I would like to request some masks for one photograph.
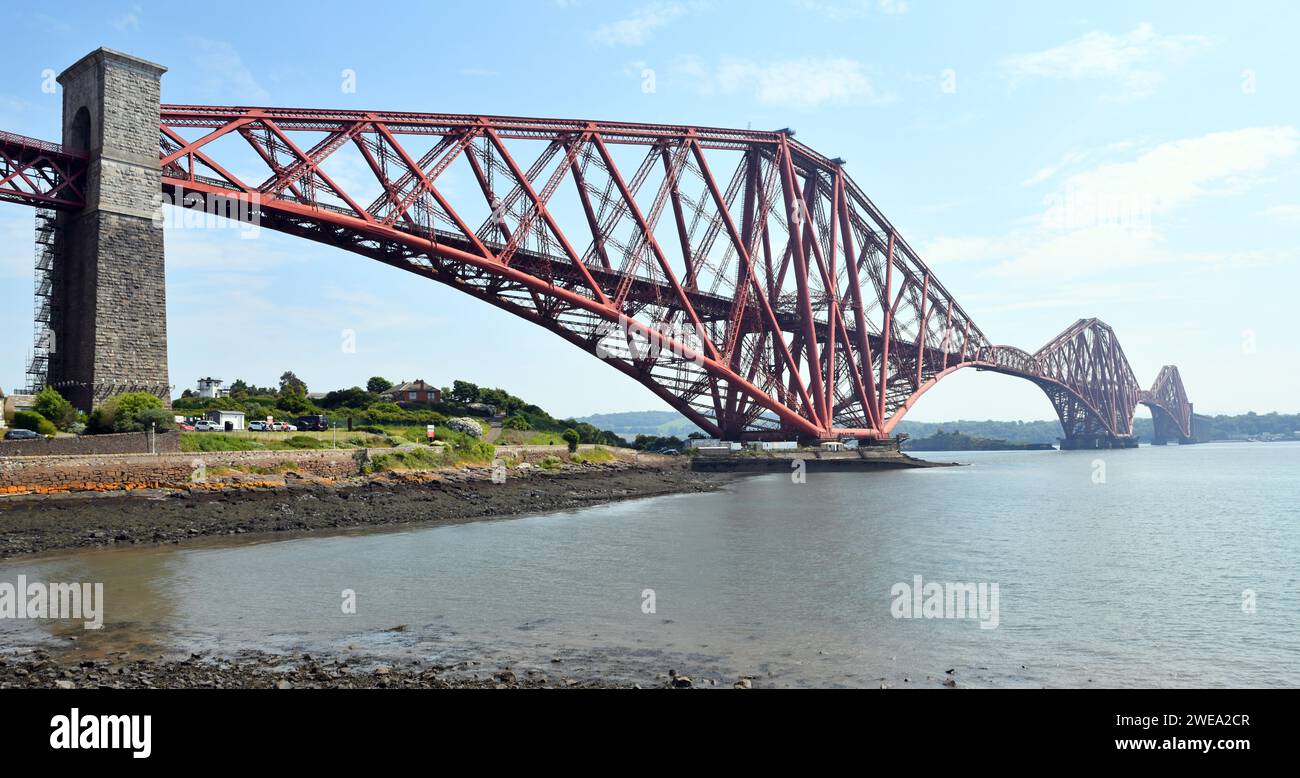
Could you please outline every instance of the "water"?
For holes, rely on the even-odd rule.
[[[107,604],[104,630],[92,634],[65,624],[0,621],[0,640],[10,644],[77,640],[86,651],[125,648],[144,653],[252,648],[451,660],[474,658],[521,667],[563,667],[565,672],[642,680],[672,668],[722,682],[750,674],[769,686],[937,686],[950,668],[962,686],[1296,686],[1300,659],[1300,444],[1214,444],[1104,452],[981,452],[926,455],[970,467],[860,474],[810,474],[802,485],[781,474],[746,478],[720,493],[673,496],[509,520],[280,540],[84,552],[0,563],[0,580],[103,581]],[[998,628],[985,630],[973,619],[898,619],[891,615],[891,587],[919,575],[936,582],[998,583]],[[356,591],[357,614],[341,612],[344,589]],[[1255,592],[1256,613],[1243,612],[1243,591]],[[642,612],[646,589],[654,589],[655,613]]]

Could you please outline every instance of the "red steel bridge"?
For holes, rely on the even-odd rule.
[[[1192,411],[1176,367],[1165,366],[1149,389],[1141,388],[1113,330],[1098,319],[1080,319],[1034,353],[992,342],[845,170],[843,160],[826,157],[794,139],[794,132],[512,117],[338,110],[162,105],[159,126],[160,194],[176,205],[221,210],[233,202],[256,225],[344,249],[450,286],[550,330],[641,383],[708,433],[723,439],[885,439],[924,393],[956,369],[973,368],[1025,378],[1043,389],[1059,414],[1066,447],[1134,446],[1133,417],[1139,402],[1152,409],[1158,442],[1192,440]],[[43,141],[0,133],[0,198],[48,209],[81,209],[87,156]]]

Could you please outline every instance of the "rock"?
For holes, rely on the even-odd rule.
[[[751,679],[746,678],[742,678],[733,685],[733,688],[738,689],[751,689],[753,688]]]
[[[66,680],[58,680],[55,684],[57,688],[64,689],[72,689],[77,688],[73,682]]]
[[[676,675],[674,674],[672,678],[672,686],[675,688],[692,688],[693,684],[691,679],[687,676]]]
[[[517,679],[514,673],[508,669],[494,674],[494,678],[503,684],[512,685],[516,683]]]
[[[277,681],[275,685],[277,689],[292,689],[293,687],[292,683],[287,680],[282,679]]]
[[[943,685],[949,688],[954,688],[958,685],[955,680],[950,678],[944,680]]]

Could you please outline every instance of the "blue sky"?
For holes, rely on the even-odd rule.
[[[163,102],[464,112],[797,129],[799,139],[829,156],[838,156],[993,341],[1035,349],[1077,318],[1096,315],[1115,327],[1140,381],[1150,382],[1164,363],[1177,363],[1199,412],[1300,411],[1300,352],[1292,321],[1300,282],[1300,7],[1293,2],[1215,3],[942,3],[917,0],[817,0],[613,2],[541,0],[515,3],[274,3],[234,14],[230,4],[94,3],[8,3],[15,35],[0,82],[0,129],[58,140],[60,96],[42,91],[44,69],[59,71],[99,45],[164,63]],[[236,231],[167,229],[171,380],[181,390],[204,374],[268,384],[291,368],[315,390],[362,384],[373,374],[445,384],[456,378],[503,386],[562,415],[665,407],[638,384],[540,329],[444,287],[354,255],[266,231],[247,241]],[[19,386],[31,340],[32,212],[20,206],[0,206],[0,386]],[[1036,387],[1010,378],[962,370],[925,396],[908,418],[1052,418],[1051,407]],[[340,348],[345,329],[356,333],[355,354]],[[355,71],[355,92],[343,90],[343,71]]]

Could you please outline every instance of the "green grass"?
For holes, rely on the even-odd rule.
[[[333,432],[265,433],[240,431],[236,432],[181,432],[181,450],[185,452],[213,452],[224,451],[329,449],[336,446]],[[387,437],[371,434],[345,433],[340,431],[337,440],[337,448],[380,448],[393,446]]]
[[[529,445],[567,445],[560,433],[554,432],[532,432],[525,442]]]
[[[611,452],[603,448],[597,447],[587,451],[581,451],[570,454],[570,460],[575,463],[580,464],[589,464],[610,462],[616,459],[615,455]]]
[[[258,440],[220,433],[204,432],[182,432],[180,442],[182,452],[203,452],[264,450],[268,447]]]
[[[547,456],[539,462],[539,467],[546,470],[553,470],[557,469],[563,465],[563,460],[553,456]]]
[[[432,447],[402,449],[372,457],[365,467],[365,472],[369,473],[420,470],[434,469],[446,465],[446,455],[437,451]]]

